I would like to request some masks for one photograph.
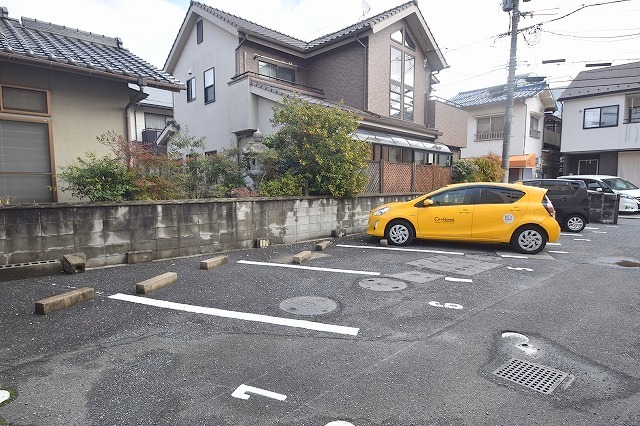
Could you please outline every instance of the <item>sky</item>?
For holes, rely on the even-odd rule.
[[[527,32],[518,37],[518,74],[530,73],[546,77],[552,88],[565,87],[589,63],[611,62],[616,65],[640,60],[640,0],[533,0],[520,3],[521,18],[518,27],[525,28],[541,23],[540,30]],[[436,75],[440,83],[434,87],[433,95],[447,99],[460,92],[507,83],[510,40],[505,34],[509,31],[510,15],[502,11],[501,0],[418,0],[418,5],[449,66]],[[0,5],[8,8],[9,16],[14,18],[27,17],[122,39],[126,48],[158,68],[162,68],[188,9],[189,0],[0,0]],[[363,17],[363,0],[199,0],[203,3],[305,41],[311,40],[353,24]],[[369,17],[402,4],[405,0],[367,0],[368,10],[364,17]],[[542,60],[565,59],[564,63],[542,64]],[[584,5],[593,5],[578,11]]]

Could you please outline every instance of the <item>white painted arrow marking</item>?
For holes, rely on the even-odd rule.
[[[4,390],[0,390],[0,404],[10,399],[11,395],[8,391]]]
[[[515,267],[507,266],[507,269],[519,271],[526,271],[533,272],[533,269],[522,267]]]
[[[241,384],[232,394],[233,397],[241,399],[249,399],[250,395],[246,393],[248,392],[259,395],[278,400],[283,401],[288,397],[285,395],[262,389],[250,386],[243,384]]]

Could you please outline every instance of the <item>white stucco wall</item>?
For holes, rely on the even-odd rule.
[[[510,155],[519,155],[535,153],[537,159],[541,157],[544,107],[536,96],[522,101],[516,101],[514,105],[510,144]],[[468,158],[482,156],[491,153],[502,155],[503,140],[475,141],[475,135],[477,131],[477,119],[492,116],[500,116],[505,114],[505,105],[497,104],[468,109],[469,115],[467,130],[467,146],[461,150],[463,158]],[[539,118],[539,124],[540,138],[529,137],[530,117],[533,115]]]
[[[216,150],[221,151],[225,148],[236,147],[236,137],[232,132],[229,105],[233,104],[231,100],[232,92],[228,83],[235,73],[235,48],[239,43],[239,37],[205,19],[203,19],[203,42],[198,44],[196,38],[196,29],[195,24],[188,35],[184,48],[177,61],[172,73],[176,78],[185,83],[192,77],[196,77],[196,99],[192,102],[187,102],[187,92],[174,93],[174,117],[184,130],[187,125],[190,136],[205,137],[206,150]],[[215,102],[204,104],[204,71],[215,66]]]
[[[563,108],[563,118],[561,152],[566,153],[592,151],[612,151],[632,149],[640,149],[640,124],[623,124],[626,113],[625,94],[613,95],[565,100]],[[584,109],[598,107],[611,106],[619,105],[618,125],[614,127],[583,129]]]

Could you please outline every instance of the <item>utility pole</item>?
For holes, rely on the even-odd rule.
[[[517,52],[518,23],[520,18],[519,7],[519,0],[503,0],[503,10],[507,12],[512,4],[511,14],[512,12],[511,27],[511,41],[509,67],[508,73],[507,92],[505,119],[503,136],[502,159],[502,168],[504,172],[503,182],[509,182],[509,158],[510,148],[511,130],[513,118],[513,112],[515,85],[515,75]]]

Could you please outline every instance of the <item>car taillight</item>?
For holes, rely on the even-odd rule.
[[[549,198],[545,195],[542,202],[545,208],[551,216],[551,217],[555,218],[556,212],[554,207],[552,203]]]

